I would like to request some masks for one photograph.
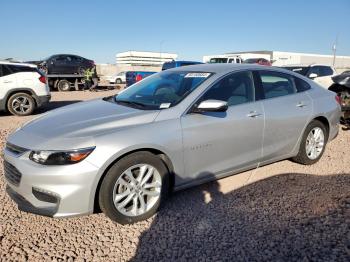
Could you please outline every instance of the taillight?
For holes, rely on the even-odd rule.
[[[141,75],[137,75],[136,78],[136,82],[141,81],[142,80],[142,76]]]
[[[39,81],[45,84],[46,84],[46,77],[44,76],[40,76],[39,79]]]
[[[337,95],[336,94],[335,99],[340,106],[341,104],[342,100],[341,102],[341,97]]]

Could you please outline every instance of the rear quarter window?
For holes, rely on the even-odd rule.
[[[37,69],[33,67],[24,66],[16,65],[9,65],[9,67],[12,72],[12,73],[29,72],[37,72]]]
[[[13,73],[8,66],[9,65],[0,65],[0,76],[5,76],[9,75]]]
[[[295,77],[294,76],[295,85],[298,93],[299,92],[303,92],[308,90],[312,88],[311,87],[310,84],[303,80],[299,78]]]

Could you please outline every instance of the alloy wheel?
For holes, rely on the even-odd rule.
[[[306,153],[309,159],[313,160],[319,157],[322,152],[324,148],[324,143],[325,139],[324,138],[324,134],[323,130],[320,127],[316,127],[312,129],[308,135],[306,141]]]
[[[117,180],[114,186],[113,193],[113,202],[116,209],[125,216],[139,216],[144,214],[154,207],[160,197],[161,193],[162,179],[157,169],[149,164],[140,164],[129,167],[126,171],[125,170]]]
[[[14,111],[19,114],[23,114],[27,112],[31,109],[31,103],[27,97],[23,96],[18,96],[12,101],[11,105]]]

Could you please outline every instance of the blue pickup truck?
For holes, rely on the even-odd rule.
[[[126,74],[126,87],[128,87],[137,82],[153,74],[157,73],[158,72],[153,72],[135,71],[127,71]]]

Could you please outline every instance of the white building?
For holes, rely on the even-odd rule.
[[[118,53],[116,56],[116,64],[118,65],[139,66],[153,66],[157,67],[161,66],[164,62],[175,60],[178,56],[177,54],[160,52],[152,52],[132,51],[128,51],[126,52]]]
[[[236,52],[232,52],[224,54],[229,57],[236,56],[240,56],[244,60],[250,58],[264,58],[272,62],[274,66],[279,66],[293,64],[316,64],[314,63],[320,64],[333,65],[333,55],[310,54],[304,53],[285,52],[279,51],[267,51],[254,51]],[[335,66],[337,68],[343,68],[350,67],[350,56],[340,56],[336,55]],[[206,60],[208,56],[204,56],[202,61]]]

